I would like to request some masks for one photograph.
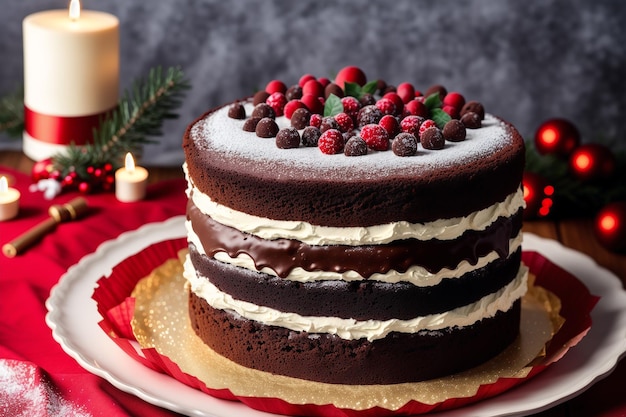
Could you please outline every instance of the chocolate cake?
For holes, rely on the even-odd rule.
[[[514,126],[484,111],[482,104],[435,85],[423,94],[406,82],[393,87],[381,81],[369,82],[359,68],[347,67],[332,82],[307,75],[290,87],[274,79],[262,93],[209,111],[189,126],[183,140],[189,199],[187,210],[189,254],[184,266],[189,290],[189,316],[195,332],[211,349],[238,364],[267,372],[326,383],[351,384],[389,384],[420,381],[459,372],[491,359],[518,337],[521,299],[526,290],[527,269],[521,262],[523,194],[520,187],[524,162],[524,143]]]

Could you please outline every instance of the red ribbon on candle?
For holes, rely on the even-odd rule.
[[[68,145],[72,142],[77,145],[83,145],[93,142],[93,129],[98,127],[101,120],[105,119],[110,110],[96,114],[84,116],[72,117],[53,116],[35,112],[24,105],[24,119],[25,131],[33,138],[48,143],[64,145]]]

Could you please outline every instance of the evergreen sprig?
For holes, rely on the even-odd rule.
[[[602,208],[609,203],[617,201],[626,201],[626,152],[613,152],[616,159],[616,169],[614,175],[609,179],[588,182],[577,179],[570,171],[568,161],[553,155],[540,155],[537,151],[533,141],[529,140],[526,144],[526,171],[538,174],[554,187],[553,204],[550,215],[555,218],[594,216]],[[616,147],[605,144],[611,148]]]
[[[51,157],[55,168],[59,170],[62,177],[72,171],[76,172],[79,177],[87,177],[87,167],[100,167],[109,162],[115,168],[123,164],[123,157],[126,152],[140,153],[142,145],[153,142],[148,136],[160,135],[164,119],[178,117],[174,110],[181,105],[185,90],[189,89],[189,84],[180,68],[172,67],[164,71],[161,67],[150,69],[147,79],[139,79],[134,82],[131,89],[124,92],[117,106],[100,124],[99,128],[94,130],[92,143],[81,146],[72,144],[63,152]]]
[[[24,126],[24,102],[23,100],[24,92],[22,87],[16,91],[4,97],[0,98],[0,132],[5,132],[8,136],[16,138],[21,137]]]

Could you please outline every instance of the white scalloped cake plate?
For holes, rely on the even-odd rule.
[[[110,275],[113,267],[128,257],[157,242],[186,236],[183,216],[178,216],[161,223],[153,223],[123,234],[116,239],[104,243],[92,254],[87,255],[67,271],[52,290],[46,305],[48,312],[46,319],[54,338],[69,355],[88,371],[105,379],[118,388],[155,405],[177,412],[193,416],[226,417],[265,417],[277,415],[251,409],[241,403],[217,399],[185,385],[173,378],[147,368],[124,353],[101,329],[98,324],[101,319],[95,301],[91,298],[97,282],[101,277]],[[587,286],[592,294],[602,297],[592,312],[593,325],[587,336],[560,360],[524,384],[495,397],[458,409],[441,412],[436,416],[451,417],[478,415],[486,417],[525,415],[542,411],[577,395],[611,372],[626,351],[626,294],[619,279],[609,271],[599,266],[588,256],[567,248],[557,242],[526,233],[524,237],[524,249],[536,251],[575,276]]]

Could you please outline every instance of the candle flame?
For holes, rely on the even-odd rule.
[[[129,173],[133,173],[135,170],[135,163],[132,155],[129,151],[126,155],[125,160],[125,168]]]
[[[69,6],[69,16],[72,21],[77,21],[80,17],[81,9],[80,2],[79,0],[71,0]]]
[[[1,176],[0,179],[0,194],[9,192],[8,191],[8,181],[6,177],[5,176]]]

